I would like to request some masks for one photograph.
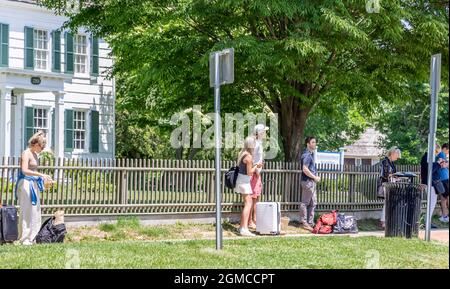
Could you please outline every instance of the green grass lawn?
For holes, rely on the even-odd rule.
[[[356,238],[351,236],[259,237],[250,239],[237,237],[237,225],[224,220],[223,227],[224,237],[236,237],[237,239],[224,239],[224,250],[216,253],[214,244],[215,228],[213,224],[190,224],[178,223],[171,225],[143,226],[137,217],[122,217],[115,223],[103,223],[96,226],[68,227],[68,233],[64,244],[40,245],[29,247],[10,245],[0,246],[0,268],[64,268],[78,265],[82,268],[366,268],[374,265],[383,268],[449,268],[449,244],[432,242],[427,243],[418,239],[409,240],[396,238],[360,237]],[[376,228],[377,220],[360,220],[359,225],[360,231],[370,231]],[[293,221],[285,231],[289,234],[308,234]],[[179,239],[190,239],[185,241]]]
[[[361,237],[356,238],[344,236],[340,237],[261,237],[253,239],[224,240],[224,249],[219,252],[215,252],[215,244],[213,240],[150,242],[135,241],[131,242],[115,242],[111,241],[44,245],[38,245],[31,247],[8,245],[0,247],[0,268],[64,268],[77,265],[81,268],[365,268],[373,266],[381,268],[449,268],[449,249],[448,245],[433,243],[426,243],[417,239],[410,240],[393,238]]]

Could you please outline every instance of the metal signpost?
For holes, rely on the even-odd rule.
[[[435,142],[436,135],[437,123],[438,95],[440,88],[441,62],[441,54],[436,54],[431,57],[431,70],[430,75],[431,97],[430,125],[429,129],[428,146],[428,167],[427,190],[427,206],[426,223],[425,240],[430,241],[431,219],[432,215],[430,203],[431,204],[432,171],[434,159],[434,155],[436,140]]]
[[[220,106],[220,86],[226,84],[234,83],[234,49],[232,48],[216,52],[211,53],[209,61],[210,71],[210,86],[214,87],[215,103],[215,179],[216,207],[216,250],[222,250],[222,237],[221,214],[221,156],[220,158],[221,150],[221,129]]]

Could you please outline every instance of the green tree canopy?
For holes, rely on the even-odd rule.
[[[380,147],[387,149],[393,146],[399,147],[402,151],[402,157],[398,163],[415,164],[420,163],[421,156],[428,150],[428,141],[430,114],[430,92],[429,85],[415,85],[414,92],[412,99],[408,101],[400,100],[392,104],[383,106],[384,108],[375,119],[376,127],[384,136],[380,141]],[[438,120],[437,125],[436,140],[438,144],[448,143],[449,137],[449,97],[448,88],[444,87],[438,98]]]
[[[367,119],[361,108],[354,104],[342,101],[336,101],[333,96],[328,95],[324,101],[312,112],[308,118],[305,133],[306,136],[314,135],[317,139],[319,151],[337,151],[341,148],[352,143],[358,139],[364,131],[370,124],[369,119]]]
[[[208,78],[208,57],[210,52],[229,47],[235,47],[235,84],[223,89],[223,111],[233,111],[250,106],[257,98],[278,115],[285,160],[295,160],[301,152],[305,127],[309,115],[320,104],[326,105],[327,96],[332,95],[337,102],[360,103],[366,112],[376,112],[383,101],[392,101],[398,98],[411,99],[410,83],[428,82],[430,54],[443,53],[443,79],[448,79],[448,1],[400,0],[383,0],[379,13],[367,13],[365,0],[257,0],[89,0],[79,11],[71,12],[60,5],[66,1],[46,1],[42,3],[69,17],[68,25],[74,29],[82,25],[109,42],[115,56],[114,74],[125,79],[124,86],[131,106],[140,107],[149,94],[156,105],[154,114],[166,114],[198,104],[212,108],[213,100]]]

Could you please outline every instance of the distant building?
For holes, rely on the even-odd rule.
[[[373,128],[369,128],[361,135],[360,139],[355,142],[351,145],[344,147],[345,151],[344,158],[344,165],[374,165],[379,162],[381,157],[384,151],[378,147],[379,138],[383,135],[377,131]]]

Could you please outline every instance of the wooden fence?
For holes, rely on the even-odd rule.
[[[53,188],[41,193],[41,201],[44,214],[49,214],[58,209],[64,209],[67,215],[129,215],[195,213],[207,213],[215,211],[215,194],[214,189],[215,175],[214,162],[205,160],[192,161],[174,160],[123,159],[53,159],[40,162],[40,171],[52,176],[57,181]],[[379,210],[383,202],[376,198],[376,180],[379,175],[379,166],[342,166],[318,165],[319,175],[323,180],[317,185],[318,211],[326,211],[334,209],[349,211]],[[262,176],[263,190],[261,201],[274,201],[281,202],[283,211],[298,211],[301,194],[299,163],[273,162],[266,162]],[[0,199],[3,204],[18,204],[14,194],[19,167],[19,158],[5,158],[0,161]],[[235,162],[225,161],[222,165],[222,212],[237,212],[242,208],[241,196],[224,187],[224,174]],[[419,166],[397,166],[399,171],[410,171],[418,174]]]

